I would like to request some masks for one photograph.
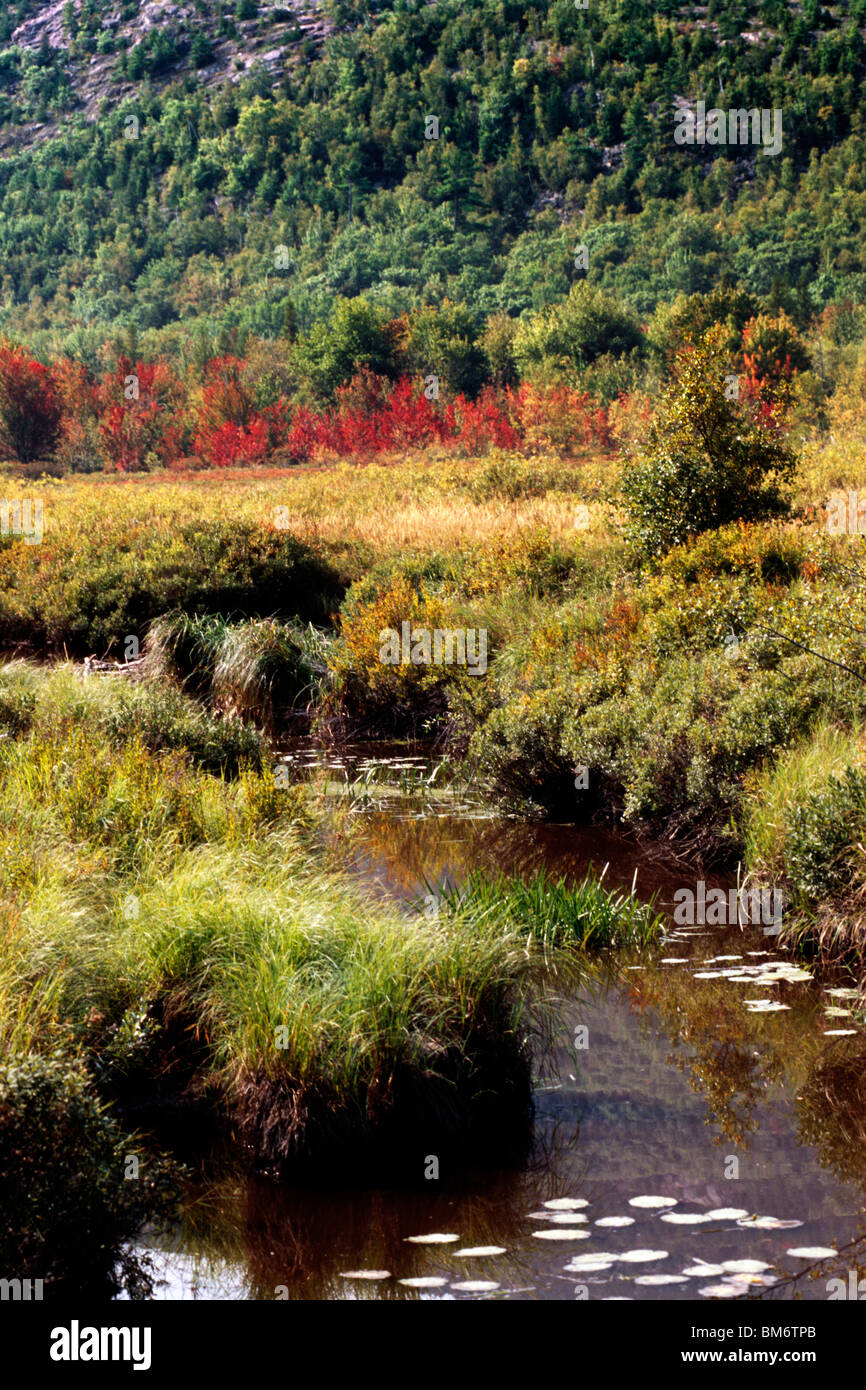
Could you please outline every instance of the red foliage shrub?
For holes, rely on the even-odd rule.
[[[255,406],[251,390],[243,378],[244,362],[236,357],[225,356],[209,360],[205,368],[205,377],[198,408],[198,432],[215,433],[225,424],[233,424],[246,430],[255,413]]]
[[[526,448],[542,450],[557,449],[567,452],[594,444],[607,448],[613,443],[613,433],[607,410],[585,392],[560,384],[544,387],[525,383],[507,392],[510,413]]]
[[[261,411],[256,408],[251,389],[244,377],[245,364],[241,359],[225,356],[208,362],[197,410],[197,425],[194,443],[195,452],[215,467],[260,463],[266,455],[286,442],[289,432],[286,404],[281,401]]]
[[[204,467],[257,466],[276,454],[288,460],[308,459],[320,453],[359,458],[443,444],[465,455],[481,455],[493,448],[572,452],[588,446],[610,447],[626,419],[631,427],[640,422],[642,408],[635,398],[622,397],[609,410],[585,393],[563,385],[498,388],[487,385],[474,400],[460,394],[449,400],[430,400],[419,379],[405,376],[394,382],[365,368],[336,392],[336,405],[320,412],[303,406],[292,411],[285,400],[258,407],[248,362],[229,355],[209,360],[202,384],[191,392],[165,361],[133,364],[124,356],[96,381],[82,364],[65,359],[47,369],[22,351],[0,343],[0,442],[23,461],[51,451],[62,435],[64,449],[103,453],[118,470],[133,470],[157,464],[184,468],[191,457]],[[391,327],[398,338],[405,325],[396,319]]]
[[[370,372],[359,373],[349,385],[338,390],[336,408],[318,415],[303,406],[295,411],[286,439],[289,450],[298,458],[309,458],[317,451],[367,457],[376,453],[423,445],[450,437],[449,422],[424,395],[423,390],[408,378],[403,378],[394,385]]]
[[[6,455],[25,463],[48,457],[54,452],[60,440],[62,427],[62,401],[51,370],[30,357],[23,349],[4,341],[0,345],[0,446]]]
[[[450,435],[460,450],[470,456],[487,453],[491,447],[516,448],[522,443],[520,435],[503,407],[503,398],[490,386],[484,388],[475,402],[467,400],[463,394],[458,395],[453,404],[446,409],[446,418],[451,429]]]
[[[117,469],[125,471],[140,469],[151,455],[168,467],[184,453],[184,429],[176,418],[183,400],[183,388],[170,367],[164,362],[147,363],[138,362],[133,370],[129,358],[120,357],[114,371],[104,374],[95,389],[95,399],[103,445],[106,453]]]
[[[261,461],[267,452],[268,438],[267,424],[262,418],[252,420],[247,428],[228,422],[206,435],[196,435],[196,448],[216,467],[227,467],[238,463],[249,464]]]

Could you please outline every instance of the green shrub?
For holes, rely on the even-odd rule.
[[[696,346],[687,346],[678,353],[675,379],[664,395],[644,452],[625,467],[622,486],[629,517],[629,539],[639,557],[658,557],[687,538],[738,519],[753,520],[785,513],[788,507],[786,492],[793,475],[796,458],[780,436],[777,422],[753,414],[742,404],[726,397],[727,364],[720,350],[721,329],[710,330]]]
[[[165,1161],[145,1154],[135,1137],[125,1133],[98,1101],[82,1068],[70,1060],[32,1056],[0,1065],[0,1265],[7,1277],[44,1279],[55,1288],[105,1294],[124,1286],[134,1296],[146,1296],[149,1286],[144,1267],[121,1249],[147,1221],[170,1215],[174,1205],[169,1188],[174,1175]],[[137,1161],[137,1177],[127,1176],[134,1168],[129,1159]]]
[[[529,695],[525,694],[508,704],[492,711],[488,719],[472,736],[469,749],[470,757],[478,762],[484,775],[498,792],[508,800],[537,811],[558,812],[579,811],[582,804],[574,787],[575,775],[572,764],[562,748],[562,730],[570,705],[567,694],[560,690],[542,690]]]
[[[191,615],[232,614],[241,617],[279,617],[326,622],[342,596],[342,585],[334,569],[293,536],[240,521],[191,521],[176,528],[143,521],[127,529],[109,515],[91,523],[88,532],[78,533],[71,528],[60,530],[48,545],[30,546],[17,542],[0,553],[0,642],[66,649],[70,654],[111,651],[132,634],[143,640],[150,623],[163,614],[178,610]]]
[[[639,323],[634,313],[583,279],[574,285],[565,299],[521,320],[514,337],[513,356],[522,376],[535,376],[547,380],[560,376],[576,379],[577,373],[602,356],[617,357],[640,349],[643,339]]]
[[[866,833],[866,771],[848,766],[840,776],[831,776],[826,787],[807,795],[804,802],[791,810],[786,855],[787,874],[795,892],[810,903],[842,895],[854,886],[854,857],[857,845]]]

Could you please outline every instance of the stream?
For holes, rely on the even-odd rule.
[[[154,1297],[168,1299],[827,1299],[866,1272],[866,1034],[849,979],[821,978],[780,950],[760,926],[675,926],[672,919],[664,942],[647,955],[621,954],[594,962],[576,984],[557,979],[557,1025],[551,1053],[538,1059],[534,1150],[524,1170],[480,1173],[452,1180],[447,1173],[412,1190],[313,1190],[281,1186],[218,1166],[191,1181],[183,1222],[172,1236],[142,1240],[157,1279]],[[429,754],[379,747],[335,755],[301,747],[283,753],[295,776],[313,780],[323,795],[349,795],[356,831],[348,840],[348,871],[375,895],[414,901],[435,883],[458,882],[473,868],[529,875],[543,868],[579,880],[591,865],[610,886],[630,888],[670,913],[677,889],[695,886],[696,874],[674,859],[650,858],[626,836],[594,827],[536,825],[493,816],[438,781]]]

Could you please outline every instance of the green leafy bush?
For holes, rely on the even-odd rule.
[[[121,1248],[148,1221],[171,1213],[174,1203],[171,1192],[172,1171],[164,1160],[145,1155],[136,1139],[124,1132],[97,1099],[82,1068],[72,1061],[32,1056],[0,1065],[0,1264],[7,1277],[43,1279],[56,1289],[106,1294],[124,1287],[135,1296],[146,1296],[149,1286],[145,1268]]]
[[[231,614],[241,617],[297,617],[304,621],[326,621],[342,595],[342,583],[331,566],[293,536],[239,520],[205,520],[173,526],[139,519],[125,529],[117,517],[107,516],[91,521],[88,532],[78,533],[72,527],[59,531],[48,544],[29,546],[17,541],[0,552],[0,643],[26,642],[75,653],[106,652],[132,634],[142,640],[151,621],[175,609],[191,614]]]
[[[580,281],[572,287],[566,299],[521,321],[514,338],[513,352],[518,368],[524,376],[538,375],[547,380],[563,375],[574,377],[579,371],[602,356],[619,357],[640,348],[642,341],[640,326],[634,313],[585,281]]]
[[[866,832],[866,770],[848,766],[841,775],[830,778],[826,787],[807,795],[803,803],[792,808],[789,819],[789,831],[786,849],[786,868],[792,886],[797,893],[811,903],[843,894],[854,885],[853,853]]]
[[[629,538],[639,557],[657,557],[690,537],[738,519],[751,520],[784,514],[788,510],[787,489],[793,476],[796,458],[781,436],[778,417],[769,411],[755,413],[726,394],[726,378],[732,375],[720,349],[721,328],[707,332],[697,346],[688,345],[679,352],[674,383],[666,390],[644,451],[625,468],[622,487],[629,516]]]

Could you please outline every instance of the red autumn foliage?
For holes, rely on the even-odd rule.
[[[138,362],[133,369],[130,359],[120,356],[114,371],[104,374],[93,391],[103,446],[108,457],[118,470],[131,471],[143,468],[150,454],[165,466],[169,466],[184,453],[184,430],[174,417],[179,413],[183,397],[182,386],[168,364],[160,361],[149,363]]]
[[[593,444],[606,448],[612,444],[613,436],[607,408],[598,404],[588,393],[560,384],[542,387],[525,383],[507,392],[510,412],[524,446],[543,450],[553,448],[569,452]]]
[[[589,445],[608,449],[614,442],[614,422],[640,411],[636,398],[623,398],[608,409],[583,392],[563,385],[498,388],[487,385],[474,400],[461,394],[449,399],[429,399],[421,380],[404,377],[394,382],[365,368],[337,392],[334,406],[321,410],[291,405],[284,398],[265,406],[257,404],[255,372],[244,359],[226,355],[208,361],[200,384],[181,379],[166,361],[135,362],[124,356],[96,379],[82,364],[64,358],[49,368],[29,358],[23,350],[0,344],[0,428],[6,449],[21,458],[50,453],[62,437],[65,445],[94,439],[110,466],[125,472],[158,465],[170,468],[260,466],[274,455],[303,460],[322,455],[364,459],[437,445],[470,457],[496,448],[573,453]]]
[[[197,407],[194,447],[196,453],[213,466],[218,467],[258,463],[276,448],[285,443],[289,428],[286,403],[281,401],[263,410],[256,409],[253,392],[244,375],[245,362],[235,357],[225,356],[208,361]]]
[[[610,447],[613,437],[607,411],[585,394],[564,386],[542,389],[526,385],[503,392],[486,386],[474,402],[462,394],[442,406],[428,399],[420,385],[404,377],[395,384],[366,371],[338,391],[336,408],[318,414],[303,406],[295,410],[286,443],[294,456],[304,460],[318,451],[361,457],[413,447],[443,443],[468,456],[486,453],[490,448],[561,448],[569,450],[591,444]]]
[[[295,411],[286,441],[293,456],[307,459],[317,450],[345,455],[364,456],[433,443],[449,437],[448,421],[409,378],[403,378],[394,385],[370,372],[360,374],[349,385],[338,390],[336,408],[317,414],[304,407]]]
[[[50,456],[58,445],[62,430],[62,401],[51,369],[29,356],[24,349],[3,341],[0,345],[0,446],[7,457],[26,463]]]

